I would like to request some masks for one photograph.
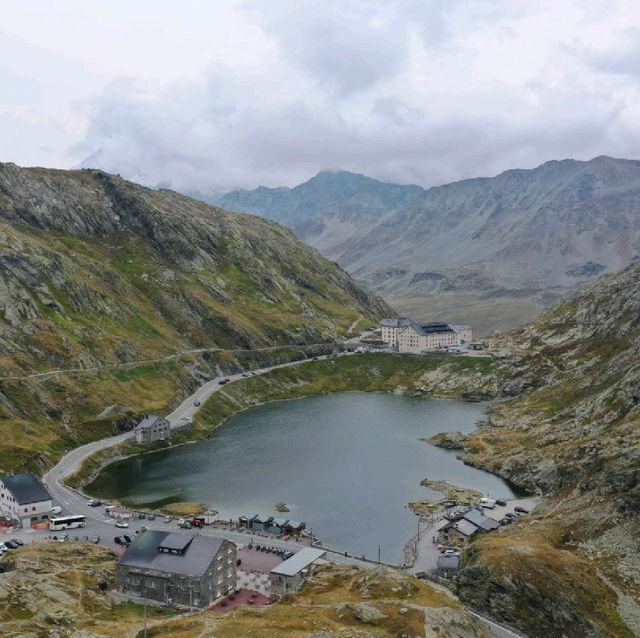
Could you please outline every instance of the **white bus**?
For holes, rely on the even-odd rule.
[[[54,531],[68,529],[77,528],[86,526],[86,517],[83,515],[71,515],[73,516],[52,517],[50,520],[49,529]]]

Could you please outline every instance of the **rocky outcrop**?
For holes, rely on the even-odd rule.
[[[461,432],[458,431],[454,432],[449,432],[439,433],[426,440],[436,447],[440,447],[445,449],[460,450],[464,449],[467,438],[467,435]]]

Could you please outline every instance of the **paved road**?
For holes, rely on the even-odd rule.
[[[87,499],[77,492],[69,488],[63,483],[63,479],[77,471],[84,460],[96,452],[111,447],[118,445],[133,438],[133,432],[128,432],[123,434],[98,440],[76,448],[65,454],[55,466],[44,475],[43,479],[53,497],[54,501],[70,512],[80,511],[86,515],[88,520],[104,521],[104,514],[86,506]],[[224,377],[217,377],[205,383],[186,399],[167,416],[172,428],[177,428],[190,421],[205,402],[215,393],[227,386],[219,384],[222,379],[228,378],[230,383],[242,379],[244,372]],[[297,366],[309,361],[309,359],[280,364],[253,371],[254,376],[263,374],[276,369]],[[331,355],[322,355],[318,359],[331,358]],[[341,356],[355,356],[351,352]]]
[[[69,531],[70,536],[91,536],[99,535],[102,543],[117,549],[122,549],[114,543],[114,537],[125,533],[132,535],[143,526],[153,529],[171,529],[177,531],[177,522],[165,523],[162,517],[158,517],[153,521],[134,519],[127,530],[115,528],[114,521],[107,516],[102,507],[94,508],[88,506],[86,497],[64,485],[63,479],[76,471],[85,459],[97,451],[120,444],[132,438],[133,434],[129,432],[90,443],[68,452],[43,478],[56,503],[62,506],[65,511],[71,513],[83,513],[87,518],[87,526],[83,529]],[[191,419],[208,398],[225,387],[219,383],[224,378],[228,378],[230,383],[243,378],[243,373],[223,377],[217,377],[204,384],[189,397],[182,402],[167,418],[173,428],[179,427]],[[251,534],[231,529],[208,526],[198,533],[224,538],[241,545],[247,544],[251,538]],[[516,634],[488,619],[478,615],[492,636],[496,638],[513,638]],[[292,541],[284,541],[270,538],[264,540],[268,545],[292,551],[298,551],[305,544]],[[49,531],[15,531],[12,536],[31,541],[45,539],[50,535]],[[349,557],[344,557],[337,554],[330,554],[331,560],[355,565],[365,568],[371,568],[373,564]],[[276,369],[295,366],[310,361],[306,359],[263,368],[252,372],[253,375],[260,375]],[[261,538],[254,534],[253,539],[259,543]],[[318,359],[328,359],[331,355],[322,355]],[[358,356],[352,352],[342,356]]]

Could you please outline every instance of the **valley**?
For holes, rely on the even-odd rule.
[[[465,462],[544,498],[529,517],[495,534],[481,535],[466,547],[453,591],[463,603],[529,635],[604,636],[634,636],[640,627],[638,565],[638,405],[637,370],[640,269],[638,263],[595,282],[531,323],[488,339],[488,356],[409,356],[385,352],[336,356],[345,338],[393,313],[380,298],[359,288],[345,272],[299,242],[291,233],[270,222],[224,212],[171,193],[151,191],[90,171],[59,175],[25,174],[9,166],[3,193],[14,178],[18,195],[2,200],[4,298],[2,406],[2,470],[44,473],[73,448],[119,434],[121,446],[106,448],[85,461],[68,483],[80,489],[113,460],[147,451],[127,435],[142,414],[189,408],[191,428],[174,434],[173,445],[204,439],[235,414],[267,402],[349,391],[386,392],[426,399],[440,398],[489,402],[487,416],[465,436],[457,455]],[[53,217],[41,206],[27,215],[31,189],[45,189]],[[221,252],[209,226],[217,222],[236,238]],[[73,208],[76,197],[99,198],[106,193],[119,192],[117,199]],[[129,237],[124,243],[114,208],[131,215]],[[229,260],[242,265],[258,258],[239,279],[228,280]],[[187,289],[202,302],[223,291],[201,314],[185,294]],[[157,233],[175,233],[173,253],[156,243]],[[209,382],[217,391],[195,408],[192,400]],[[133,268],[140,253],[125,247],[133,237],[147,253],[144,263]],[[197,232],[187,228],[180,206],[196,216]],[[173,297],[189,309],[184,318],[167,302]],[[169,263],[175,280],[156,286]],[[217,317],[237,327],[210,329]],[[256,376],[242,377],[242,372],[275,367]],[[223,387],[215,384],[228,373],[235,381]],[[245,234],[254,223],[260,225],[256,236]],[[192,252],[201,240],[214,242]],[[63,221],[58,211],[73,210]]]
[[[383,296],[401,314],[425,320],[443,320],[474,325],[479,336],[522,325],[595,277],[625,267],[640,255],[640,219],[637,213],[640,196],[640,162],[603,156],[587,161],[551,161],[529,170],[508,170],[494,177],[469,179],[426,189],[384,183],[346,172],[321,173],[298,187],[231,192],[218,200],[227,207],[259,214],[289,226],[305,240],[345,268],[354,278]]]

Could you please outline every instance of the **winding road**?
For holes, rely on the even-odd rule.
[[[133,432],[129,432],[92,442],[67,452],[55,466],[44,475],[43,479],[54,500],[69,513],[84,513],[87,519],[87,527],[83,531],[90,535],[99,535],[106,544],[114,546],[112,539],[114,534],[121,530],[114,529],[114,520],[107,517],[102,507],[96,508],[87,506],[88,498],[79,492],[65,485],[64,479],[79,469],[84,460],[96,452],[125,442],[133,438]],[[221,381],[225,378],[229,379],[229,383],[243,379],[245,372],[212,379],[204,384],[172,411],[167,417],[172,428],[178,428],[191,420],[198,410],[212,395],[226,387]],[[209,526],[198,532],[227,539],[240,545],[247,544],[251,536],[257,535],[221,527]],[[469,609],[493,638],[522,638],[521,635]],[[169,525],[173,529],[177,522],[165,523],[159,516],[155,521],[135,520],[130,523],[131,527],[126,533],[133,533],[144,525],[151,528],[166,529]],[[337,562],[347,563],[368,569],[376,565],[350,556],[331,554],[331,559]],[[297,551],[306,545],[300,542],[279,540],[269,538],[269,544],[286,550]],[[308,358],[251,371],[253,376],[264,374],[276,369],[297,366],[309,361]],[[334,355],[320,355],[318,359],[330,358]],[[340,356],[359,356],[354,353],[345,353]],[[44,532],[35,532],[40,536],[46,537]]]

